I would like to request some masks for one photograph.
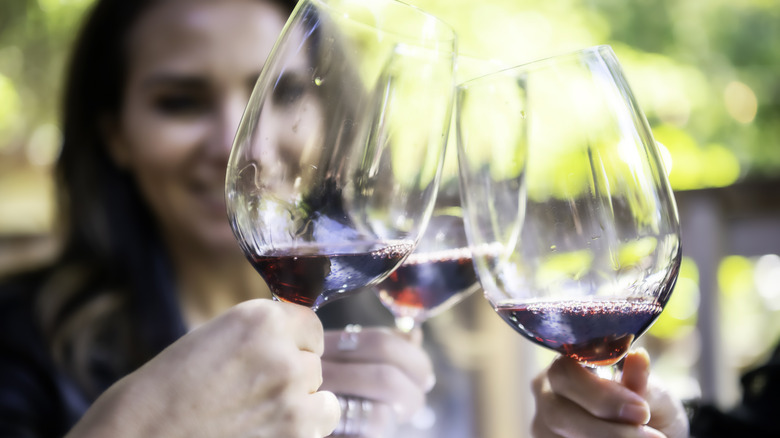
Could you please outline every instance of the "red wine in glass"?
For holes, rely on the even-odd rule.
[[[278,300],[317,308],[338,294],[373,284],[388,272],[395,268],[413,248],[413,241],[386,244],[370,244],[351,246],[352,250],[313,247],[309,248],[299,246],[294,249],[278,249],[260,256],[253,256],[248,259],[267,283]]]
[[[619,298],[600,298],[593,292],[585,299],[539,300],[523,302],[509,300],[497,303],[494,308],[501,318],[521,334],[533,342],[548,348],[590,367],[608,367],[617,364],[627,354],[632,343],[648,329],[661,313],[675,285],[681,259],[679,255],[673,261],[669,273],[661,283],[653,287],[652,293],[639,297],[628,294]]]
[[[456,248],[427,253],[414,253],[396,270],[376,286],[380,299],[398,320],[399,328],[403,328],[410,324],[418,323],[446,309],[479,287],[478,280],[473,267],[471,253],[468,248]]]
[[[647,329],[662,311],[663,306],[652,300],[595,300],[591,301],[537,302],[524,304],[516,303],[503,303],[494,309],[506,322],[529,340],[590,366],[612,366],[624,357],[633,341]]]

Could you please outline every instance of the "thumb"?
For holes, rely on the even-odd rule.
[[[650,361],[648,352],[644,348],[640,348],[628,354],[625,359],[621,383],[627,388],[647,399],[651,413],[651,417],[648,426],[660,431],[667,437],[688,437],[688,420],[680,400],[672,396],[666,387],[661,386],[657,381],[650,381]]]
[[[648,384],[648,380],[650,372],[650,360],[648,352],[644,348],[640,348],[627,355],[624,361],[621,381],[624,386],[640,395],[644,397],[646,394]]]

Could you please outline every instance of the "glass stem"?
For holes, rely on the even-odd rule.
[[[605,379],[610,380],[617,382],[621,382],[622,378],[622,372],[625,356],[616,363],[612,365],[606,366],[586,366],[584,367],[594,374],[600,377]]]
[[[409,423],[415,430],[427,430],[432,428],[436,421],[436,412],[427,402],[419,411],[417,411],[409,421]],[[395,318],[395,325],[398,330],[407,335],[420,326],[424,319],[420,320],[414,318],[410,316],[400,316]]]
[[[404,333],[409,333],[413,331],[418,325],[417,321],[413,317],[407,316],[401,316],[395,318],[395,325],[398,330]]]

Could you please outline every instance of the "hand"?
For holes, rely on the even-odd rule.
[[[625,357],[621,383],[600,378],[569,358],[559,357],[533,381],[533,392],[536,402],[536,412],[532,428],[535,438],[560,437],[632,437],[677,438],[688,437],[688,421],[681,402],[673,397],[665,388],[649,379],[649,356],[645,350],[639,349]]]
[[[425,394],[433,388],[435,381],[432,363],[429,357],[422,347],[422,335],[419,330],[407,335],[390,328],[363,328],[357,333],[347,334],[355,340],[349,348],[339,348],[344,331],[326,331],[325,336],[325,351],[322,360],[324,382],[321,388],[340,395],[346,395],[373,401],[372,414],[366,436],[381,436],[383,431],[389,430],[387,422],[400,424],[408,421],[425,403]]]
[[[199,327],[176,342],[142,367],[113,386],[100,397],[69,436],[137,436],[252,437],[261,436],[310,438],[326,436],[337,426],[340,411],[337,400],[332,393],[318,390],[322,382],[321,354],[324,350],[322,325],[314,312],[302,306],[266,300],[251,300],[238,305],[219,317]]]

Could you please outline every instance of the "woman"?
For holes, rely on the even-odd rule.
[[[63,213],[64,248],[53,266],[13,278],[0,290],[0,329],[15,336],[0,337],[0,436],[92,436],[325,436],[336,427],[340,409],[333,393],[374,400],[372,420],[380,429],[387,418],[404,422],[421,406],[434,381],[430,360],[416,340],[411,340],[385,329],[364,329],[361,333],[326,332],[316,314],[300,306],[270,301],[268,289],[242,255],[225,218],[224,175],[232,139],[253,84],[294,3],[280,0],[98,0],[76,44],[65,91],[62,155],[57,170]],[[353,321],[336,302],[323,308],[322,321],[340,326]]]

